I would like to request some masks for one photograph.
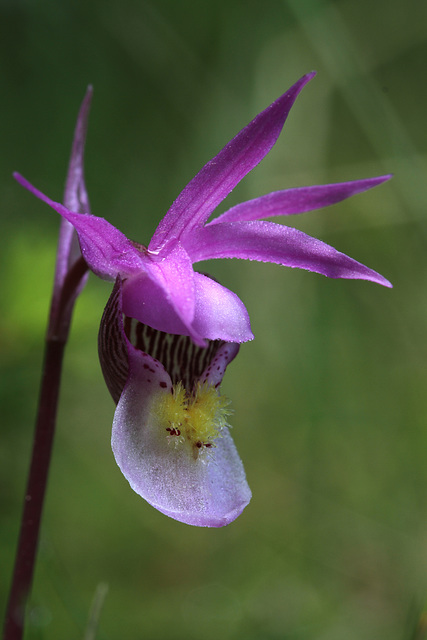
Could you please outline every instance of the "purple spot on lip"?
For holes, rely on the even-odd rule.
[[[163,381],[162,381],[159,383],[160,387],[165,388],[167,387],[167,383]]]

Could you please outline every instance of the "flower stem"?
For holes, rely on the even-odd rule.
[[[12,583],[7,608],[4,630],[4,640],[20,640],[23,634],[25,609],[32,582],[39,535],[40,524],[46,488],[53,441],[54,437],[63,355],[65,347],[65,341],[53,340],[46,340],[43,373],[40,392],[38,413],[33,444],[31,464],[25,497]]]
[[[43,507],[46,489],[55,429],[63,358],[69,330],[76,294],[87,271],[86,261],[80,256],[65,276],[60,292],[56,315],[51,313],[45,345],[44,362],[30,468],[26,491],[15,563],[4,628],[3,640],[21,640],[24,630],[25,610],[32,583]]]

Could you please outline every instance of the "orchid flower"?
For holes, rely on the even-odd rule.
[[[192,525],[218,527],[228,524],[240,514],[251,498],[243,467],[229,432],[229,402],[220,392],[219,388],[227,366],[237,354],[240,343],[253,339],[248,313],[242,301],[232,292],[205,274],[193,270],[193,263],[216,258],[240,258],[301,268],[335,278],[357,278],[391,286],[381,275],[324,243],[290,227],[262,220],[273,216],[297,214],[331,205],[380,184],[391,177],[386,176],[328,185],[295,188],[271,193],[237,205],[207,223],[210,215],[247,173],[263,159],[276,142],[295,99],[314,73],[303,77],[245,127],[194,177],[177,198],[157,228],[148,246],[135,243],[104,219],[70,209],[50,199],[17,174],[15,179],[73,225],[78,237],[82,254],[90,269],[101,278],[116,281],[102,319],[99,337],[100,361],[109,390],[117,406],[113,423],[112,446],[117,463],[133,489],[157,509],[175,519]]]

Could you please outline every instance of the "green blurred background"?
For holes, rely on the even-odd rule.
[[[26,639],[82,640],[92,600],[98,585],[108,584],[97,639],[177,639],[410,640],[427,597],[427,400],[426,109],[427,5],[418,0],[340,1],[304,0],[120,0],[0,0],[0,172],[2,293],[0,301],[1,393],[0,477],[1,491],[0,607],[4,609],[12,567],[31,444],[55,254],[58,221],[54,213],[15,184],[10,175],[16,169],[56,200],[61,198],[75,118],[88,82],[95,88],[87,147],[86,178],[94,214],[104,216],[135,240],[145,243],[172,201],[188,181],[243,125],[312,68],[319,72],[298,99],[276,147],[230,196],[223,207],[280,188],[396,173],[393,181],[343,204],[288,221],[380,271],[394,283],[393,291],[366,282],[330,280],[307,272],[238,261],[201,265],[242,297],[249,310],[256,340],[244,346],[225,377],[223,391],[234,400],[233,432],[253,493],[253,500],[238,521],[222,530],[200,530],[175,522],[155,511],[131,491],[115,464],[109,442],[114,406],[104,385],[97,358],[97,328],[111,286],[92,277],[77,305],[66,359],[56,440]]]

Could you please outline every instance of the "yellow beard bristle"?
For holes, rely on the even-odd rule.
[[[167,436],[184,440],[193,449],[193,455],[196,459],[200,450],[214,446],[214,440],[221,436],[221,431],[227,424],[227,418],[230,414],[228,398],[220,395],[215,387],[206,383],[202,384],[198,383],[194,391],[191,395],[187,393],[182,384],[178,383],[173,388],[173,393],[161,395],[158,399],[154,410],[157,417],[159,426],[167,431]]]

